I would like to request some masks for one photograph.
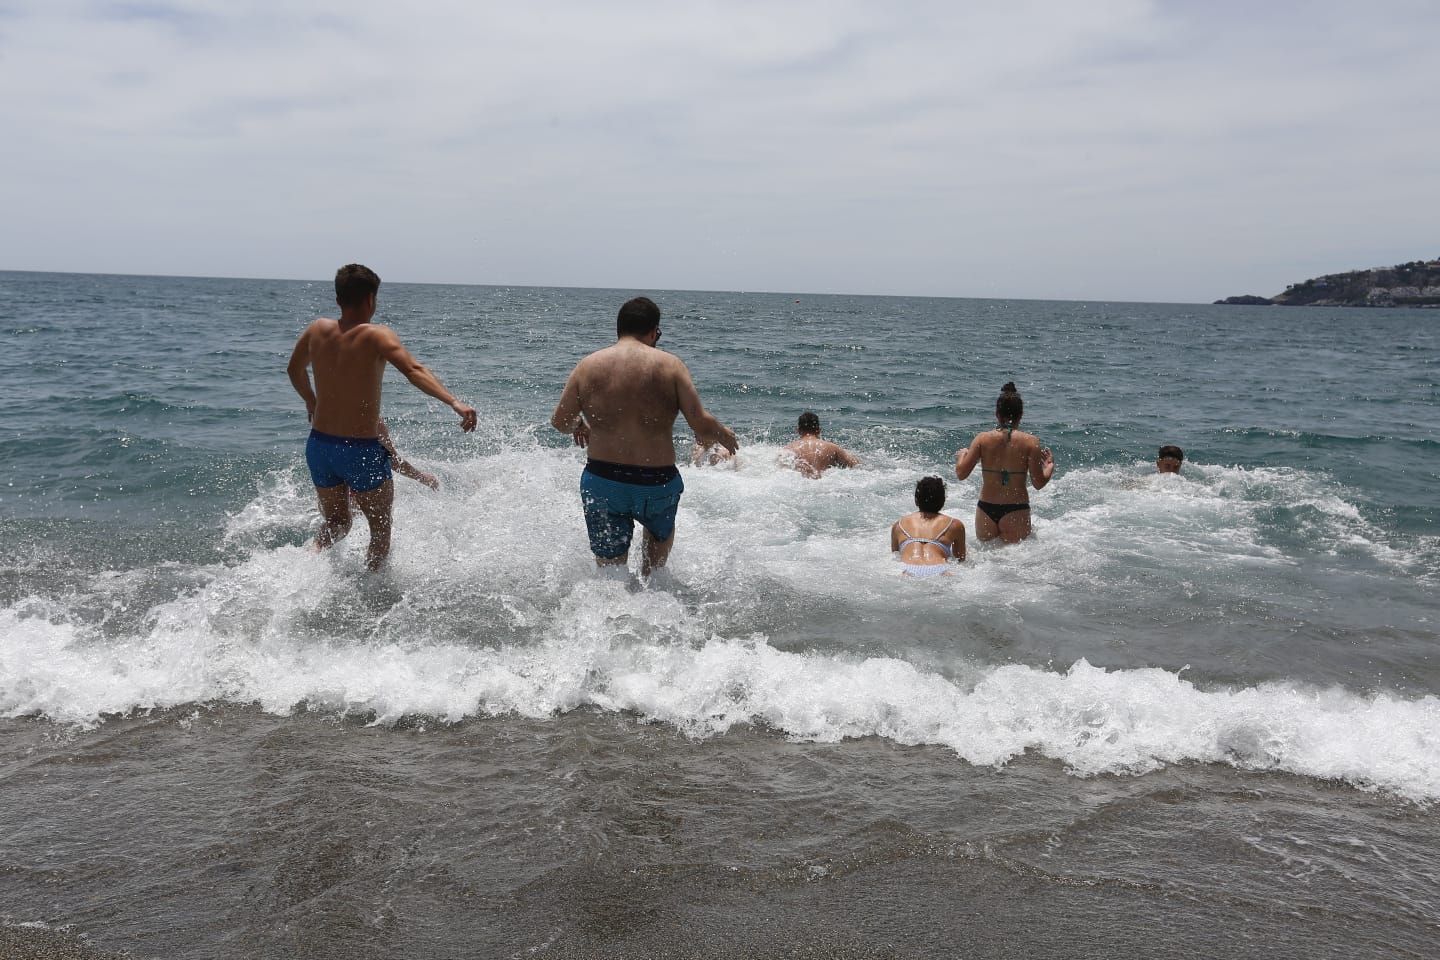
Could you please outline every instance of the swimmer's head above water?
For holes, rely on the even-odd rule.
[[[946,499],[946,488],[943,480],[937,476],[928,476],[920,479],[915,485],[914,501],[918,509],[924,513],[934,514],[938,513],[943,509]]]
[[[1159,448],[1156,464],[1159,473],[1179,473],[1183,462],[1184,456],[1183,450],[1179,447],[1174,445],[1164,445]]]

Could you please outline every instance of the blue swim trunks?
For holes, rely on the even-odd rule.
[[[633,522],[639,522],[657,541],[666,541],[673,537],[676,513],[684,485],[675,466],[657,467],[641,467],[590,460],[581,476],[580,486],[582,503],[592,552],[601,559],[615,559],[628,553],[633,535]]]
[[[318,488],[328,488],[346,484],[355,492],[364,492],[378,488],[391,478],[390,454],[377,438],[356,438],[331,435],[312,429],[306,447],[306,459],[314,485]]]

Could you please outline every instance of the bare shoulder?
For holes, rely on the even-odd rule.
[[[577,374],[585,375],[605,370],[615,365],[616,361],[613,346],[603,348],[587,354],[578,361],[574,369]]]
[[[376,343],[383,343],[398,342],[399,338],[393,329],[382,324],[371,322],[359,326],[357,330],[363,338]]]
[[[678,356],[665,351],[656,350],[660,357],[663,368],[677,377],[690,378],[690,373],[688,367]]]

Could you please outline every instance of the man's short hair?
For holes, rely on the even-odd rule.
[[[1163,459],[1172,458],[1182,462],[1184,458],[1183,450],[1180,447],[1173,445],[1164,445],[1159,448],[1158,459]]]
[[[337,272],[335,278],[336,299],[338,306],[345,307],[361,306],[372,295],[377,294],[381,282],[379,276],[368,267],[352,263],[341,267]]]
[[[626,301],[618,311],[616,325],[617,336],[632,336],[639,337],[647,335],[659,325],[661,314],[659,307],[649,297],[639,296]]]
[[[914,497],[916,506],[920,511],[928,513],[938,513],[943,508],[946,498],[946,488],[943,480],[937,476],[927,476],[917,481]]]
[[[797,427],[798,432],[803,435],[818,435],[820,432],[820,422],[817,414],[807,411],[799,415]]]

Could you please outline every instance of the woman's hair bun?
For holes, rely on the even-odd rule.
[[[1014,393],[1018,392],[1014,382],[1007,382],[1002,386],[1001,391],[1003,393]]]

